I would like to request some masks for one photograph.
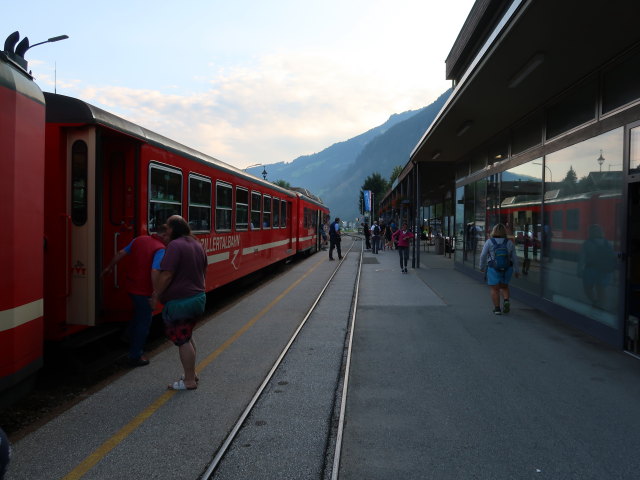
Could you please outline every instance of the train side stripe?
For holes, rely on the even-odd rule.
[[[281,246],[288,245],[292,239],[286,239],[279,241],[260,245],[256,245],[245,248],[241,251],[243,255],[248,255],[256,253],[265,250]]]
[[[10,330],[16,327],[27,323],[43,316],[43,299],[40,299],[33,302],[14,308],[2,311],[0,311],[0,331]]]
[[[228,252],[224,252],[219,254],[209,255],[207,257],[209,266],[210,265],[219,262],[228,260],[230,257],[230,253]]]

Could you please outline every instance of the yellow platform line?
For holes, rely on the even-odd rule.
[[[117,446],[175,395],[176,391],[168,390],[115,434],[88,456],[61,480],[77,480],[81,478],[98,463],[112,450]],[[323,259],[317,263],[266,306],[217,349],[209,355],[197,365],[196,370],[198,373],[211,363],[244,334],[261,318],[267,313],[307,277],[321,264],[327,259]]]

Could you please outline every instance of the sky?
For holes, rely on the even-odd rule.
[[[475,1],[463,0],[144,0],[92,2],[72,0],[32,0],[28,2],[2,0],[3,39],[16,30],[34,44],[65,33],[70,39],[34,47],[24,55],[41,90],[76,97],[236,167],[291,161],[300,156],[315,153],[384,123],[390,115],[427,106],[452,85],[445,77],[445,60]]]

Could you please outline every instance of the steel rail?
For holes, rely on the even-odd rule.
[[[344,254],[331,275],[304,317],[294,332],[290,339],[273,365],[260,386],[219,449],[206,470],[199,478],[199,480],[208,480],[210,479],[246,420],[275,373],[288,352],[293,343],[320,301],[337,273],[348,254],[353,249],[356,242],[354,241],[348,251]],[[362,261],[362,253],[359,260]]]

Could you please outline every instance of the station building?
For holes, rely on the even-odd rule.
[[[640,316],[640,30],[637,25],[640,8],[635,1],[582,2],[575,0],[477,0],[445,61],[446,75],[454,87],[448,100],[416,146],[401,175],[383,201],[380,214],[409,219],[411,224],[428,226],[456,246],[452,258],[456,268],[482,281],[478,258],[494,224],[502,222],[510,229],[525,274],[511,282],[513,296],[618,348],[640,356],[639,320]],[[414,253],[419,266],[420,248]]]

